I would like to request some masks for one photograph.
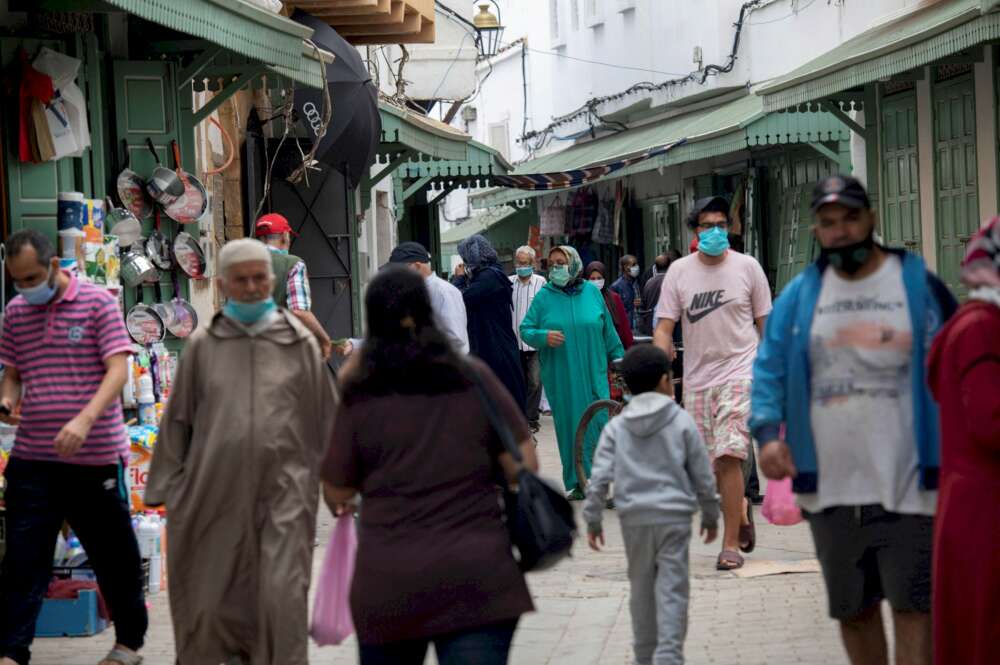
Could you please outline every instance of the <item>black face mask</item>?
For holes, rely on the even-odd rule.
[[[875,246],[873,234],[869,234],[865,240],[847,246],[835,248],[821,248],[821,257],[828,261],[831,266],[852,276],[861,269],[870,257]]]

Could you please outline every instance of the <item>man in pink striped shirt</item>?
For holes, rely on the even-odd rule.
[[[61,269],[50,240],[34,230],[15,233],[7,242],[7,265],[19,295],[10,302],[5,312],[0,354],[5,373],[0,389],[0,420],[18,427],[14,448],[6,471],[7,551],[0,570],[0,665],[28,665],[35,624],[51,576],[52,556],[60,527],[67,520],[82,543],[115,623],[117,643],[100,665],[137,665],[148,622],[139,549],[131,524],[124,479],[127,439],[119,396],[127,378],[127,358],[132,348],[116,299],[106,290],[80,281]]]

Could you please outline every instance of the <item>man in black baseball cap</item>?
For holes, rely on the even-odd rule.
[[[793,479],[793,488],[809,522],[827,589],[830,616],[841,622],[843,642],[852,665],[871,662],[871,655],[888,653],[880,606],[885,599],[892,609],[898,663],[931,662],[931,554],[939,460],[937,406],[928,390],[925,370],[928,342],[955,309],[954,299],[918,256],[875,243],[876,216],[863,185],[853,177],[837,175],[819,180],[813,193],[814,234],[821,248],[820,258],[783,289],[767,327],[754,364],[750,427],[760,444],[760,471],[771,480]]]
[[[399,244],[392,251],[387,265],[404,265],[422,275],[429,293],[431,305],[435,320],[438,326],[453,343],[455,350],[464,354],[469,352],[466,309],[462,294],[457,288],[434,273],[431,264],[431,255],[423,245],[417,242],[408,241]],[[348,355],[360,348],[362,340],[350,339],[337,348],[337,354]]]

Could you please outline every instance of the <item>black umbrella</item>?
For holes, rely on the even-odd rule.
[[[331,121],[316,153],[317,158],[341,172],[347,179],[349,188],[354,189],[373,164],[381,132],[381,124],[378,106],[378,92],[358,51],[338,34],[332,27],[321,20],[301,10],[296,10],[291,19],[315,30],[311,38],[318,47],[335,54],[335,60],[326,66],[326,76],[333,109]],[[314,140],[323,120],[323,91],[310,88],[296,89],[294,103],[299,119]]]

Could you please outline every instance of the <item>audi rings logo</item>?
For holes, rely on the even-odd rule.
[[[315,104],[311,102],[307,102],[303,107],[303,111],[310,126],[312,128],[313,134],[318,136],[322,123],[320,113]]]

